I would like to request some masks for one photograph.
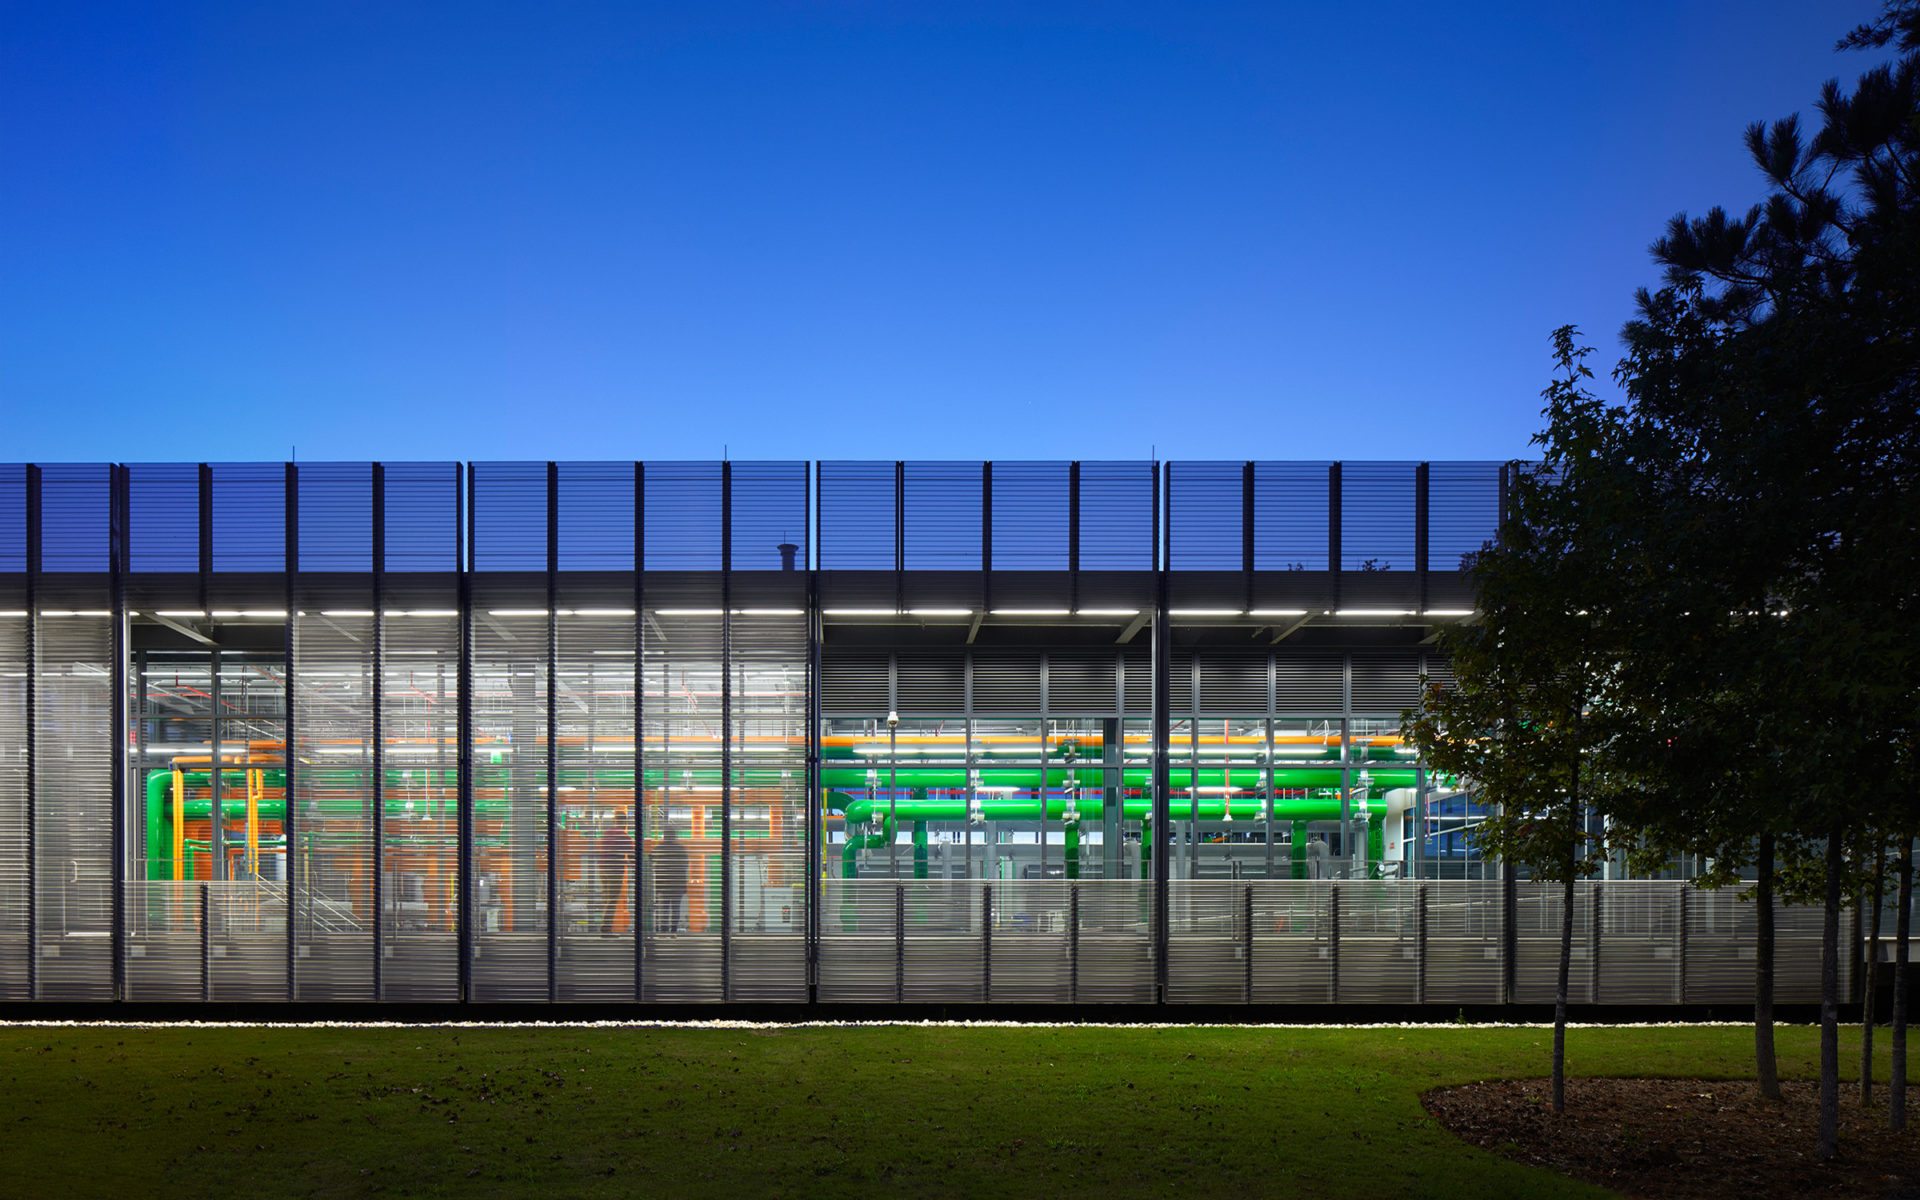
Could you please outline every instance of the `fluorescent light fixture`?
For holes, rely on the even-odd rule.
[[[592,652],[598,656],[608,656],[633,657],[635,652],[631,650],[596,649]]]
[[[737,615],[756,616],[805,616],[805,610],[798,608],[745,608],[733,610]]]
[[[1474,609],[1426,609],[1423,615],[1438,617],[1468,617],[1474,615]]]
[[[1334,615],[1338,617],[1389,617],[1412,616],[1417,614],[1412,610],[1357,608],[1336,610]]]
[[[371,610],[350,609],[352,610],[322,610],[321,615],[325,617],[336,618],[371,618],[377,615]]]
[[[892,617],[900,615],[896,609],[868,608],[829,608],[821,610],[824,616],[872,617]]]
[[[1064,617],[1072,615],[1069,609],[1025,608],[992,609],[990,615],[1010,617]]]
[[[1234,609],[1200,608],[1177,608],[1169,610],[1169,615],[1176,617],[1238,617],[1244,615],[1242,610]]]
[[[184,619],[201,619],[207,616],[206,612],[199,610],[158,610],[155,615],[162,617]]]
[[[658,616],[723,616],[723,610],[718,608],[663,608],[655,610]]]
[[[544,617],[548,615],[548,611],[542,607],[532,609],[490,609],[488,614],[497,617]]]
[[[415,610],[389,610],[387,615],[391,617],[437,618],[450,618],[459,616],[458,610],[444,609],[417,609]]]
[[[10,618],[25,619],[29,614],[24,610],[6,610],[0,612],[0,618]]]
[[[931,607],[927,608],[914,608],[907,610],[909,615],[923,617],[966,617],[972,615],[972,610],[968,608],[952,608]]]
[[[111,610],[66,610],[46,609],[41,611],[41,616],[46,618],[85,617],[103,618],[112,616]]]
[[[1077,611],[1078,615],[1085,617],[1131,617],[1139,615],[1139,609],[1124,609],[1082,608]]]
[[[1309,615],[1310,610],[1304,609],[1282,608],[1263,608],[1250,610],[1247,615],[1255,617],[1293,617]]]
[[[569,615],[585,617],[631,617],[636,615],[635,610],[620,608],[583,608],[572,610],[562,610],[563,615]]]

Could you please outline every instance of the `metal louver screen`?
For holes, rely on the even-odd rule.
[[[630,571],[635,568],[636,520],[635,464],[631,462],[589,462],[557,465],[558,521],[559,531],[558,566],[561,571]]]
[[[27,517],[27,472],[24,464],[0,464],[0,575],[25,572],[27,568],[26,539]]]
[[[38,958],[37,999],[80,1001],[112,998],[112,780],[115,733],[110,726],[112,620],[98,615],[48,615],[43,609],[37,632],[35,675],[35,802],[33,840]]]
[[[407,608],[389,606],[382,625],[382,840],[382,999],[417,1001],[456,1000],[459,989],[458,903],[459,887],[458,702],[460,627],[456,592],[450,582],[405,597]]]
[[[884,653],[835,651],[830,645],[823,655],[822,674],[822,710],[827,715],[868,716],[887,713],[891,702],[888,655]]]
[[[199,467],[195,464],[177,463],[169,464],[135,464],[128,467],[129,509],[129,565],[134,572],[197,572],[200,567],[200,534]]]
[[[1058,571],[1067,569],[1070,533],[1069,464],[1065,462],[1000,462],[992,464],[992,546],[994,570],[1017,571]]]
[[[896,567],[896,509],[895,464],[891,462],[821,462],[819,466],[818,522],[820,566],[825,569],[891,570]]]
[[[1499,521],[1499,479],[1501,464],[1494,462],[1430,463],[1428,470],[1428,569],[1434,571],[1460,571],[1463,559],[1497,536]]]
[[[1257,462],[1254,467],[1255,569],[1263,571],[1323,571],[1329,569],[1329,462]]]
[[[1236,462],[1183,462],[1169,465],[1170,522],[1169,551],[1172,570],[1238,571],[1243,567],[1243,464]]]
[[[1032,657],[1001,654],[978,653],[973,656],[973,706],[976,714],[1023,715],[1039,713],[1041,705],[1040,663]]]
[[[789,568],[782,546],[793,546],[792,570],[804,570],[808,564],[808,528],[806,464],[799,462],[757,462],[731,464],[731,568],[737,571],[775,571]]]
[[[1155,562],[1154,464],[1146,461],[1085,462],[1080,463],[1080,495],[1078,536],[1080,569],[1088,571],[1144,571],[1153,569]]]
[[[1341,482],[1341,569],[1352,571],[1374,570],[1407,572],[1415,570],[1416,512],[1416,465],[1412,463],[1343,462]]]
[[[483,577],[475,579],[471,639],[473,795],[474,930],[470,984],[475,1001],[542,1001],[549,997],[547,697],[549,692],[546,608],[531,606],[525,591],[492,584]]]
[[[1354,654],[1351,658],[1351,692],[1352,712],[1375,714],[1396,714],[1419,703],[1419,657],[1413,654],[1379,655]]]
[[[547,568],[548,520],[546,463],[476,463],[473,468],[472,520],[473,524],[473,568],[477,571],[545,572]]]
[[[896,668],[898,711],[908,715],[960,715],[965,708],[965,659],[957,654],[903,654],[898,655]],[[868,711],[885,713],[884,699],[878,709]]]
[[[557,843],[554,853],[559,874],[559,938],[557,993],[561,1000],[604,1001],[634,999],[636,982],[634,844],[637,793],[634,775],[636,621],[631,612],[611,605],[611,597],[577,591],[563,583],[555,687],[558,736]]]
[[[214,464],[211,469],[212,566],[215,571],[277,573],[285,568],[285,465],[277,463]]]
[[[1200,712],[1217,714],[1266,713],[1268,698],[1268,659],[1266,655],[1250,656],[1206,655],[1201,662],[1201,687],[1197,706]]]
[[[400,463],[384,465],[385,569],[391,572],[450,572],[457,569],[460,523],[458,466],[451,463]]]
[[[300,464],[297,476],[299,569],[305,573],[366,572],[372,570],[372,466],[366,463]]]
[[[904,567],[909,570],[976,570],[982,563],[982,474],[979,462],[909,462],[904,465]]]
[[[1344,692],[1344,664],[1341,656],[1297,652],[1289,653],[1282,649],[1276,656],[1276,712],[1315,715],[1340,712],[1343,708]]]
[[[28,861],[33,847],[28,826],[28,774],[25,753],[29,716],[27,710],[28,622],[24,609],[24,588],[12,580],[0,582],[0,745],[7,749],[0,757],[0,1000],[29,1000]]]
[[[723,628],[717,594],[712,608],[650,612],[643,681],[647,789],[644,796],[642,860],[643,911],[647,918],[644,950],[644,999],[695,1003],[723,1000],[721,862],[723,737]]]
[[[721,567],[721,464],[713,462],[646,463],[644,495],[644,537],[646,569],[656,571],[713,571]]]
[[[294,834],[291,851],[296,999],[316,1001],[362,1001],[373,999],[373,924],[376,918],[373,894],[373,730],[374,620],[370,582],[311,591],[302,597],[294,623]]]
[[[731,741],[729,877],[729,944],[728,999],[743,1001],[797,1001],[806,999],[805,909],[807,792],[807,627],[804,618],[772,614],[735,616],[729,635]]]
[[[110,518],[110,468],[100,464],[54,464],[40,467],[42,540],[40,569],[46,573],[103,572],[109,568]]]
[[[1048,657],[1048,711],[1054,714],[1092,715],[1102,716],[1117,715],[1119,702],[1117,693],[1116,656],[1108,652],[1050,653]]]

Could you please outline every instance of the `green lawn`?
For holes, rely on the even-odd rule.
[[[661,1196],[896,1195],[976,1197],[1046,1195],[1593,1196],[1605,1193],[1465,1147],[1425,1117],[1417,1096],[1434,1085],[1546,1073],[1549,1030],[1526,1028],[1235,1029],[868,1027],[755,1030],[578,1028],[257,1029],[0,1028],[0,1193],[10,1196],[656,1195]],[[1746,1028],[1583,1028],[1570,1032],[1571,1071],[1599,1075],[1747,1076],[1752,1035]],[[1786,1075],[1812,1075],[1817,1053],[1814,1029],[1781,1030],[1781,1067]],[[1855,1031],[1847,1031],[1843,1063],[1857,1062]]]

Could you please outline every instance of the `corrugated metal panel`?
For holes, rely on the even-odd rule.
[[[1262,571],[1328,571],[1329,531],[1329,462],[1258,462],[1254,464],[1255,569]]]

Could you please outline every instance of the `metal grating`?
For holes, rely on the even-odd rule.
[[[211,468],[211,567],[218,572],[278,573],[285,569],[285,487],[286,467],[280,463],[214,464]]]
[[[372,466],[364,463],[301,464],[297,469],[298,539],[299,569],[308,572],[365,572],[372,569]]]
[[[135,464],[128,467],[129,505],[129,554],[131,571],[197,573],[200,568],[200,470],[197,464],[171,463],[167,464]]]
[[[558,567],[561,571],[632,571],[635,567],[635,526],[636,516],[635,463],[629,462],[558,463],[557,467]],[[543,560],[535,569],[545,569]]]
[[[1348,462],[1341,464],[1340,569],[1351,571],[1415,571],[1414,557],[1416,537],[1416,463]]]
[[[1069,464],[1065,462],[1000,462],[992,464],[992,565],[995,570],[1022,571],[1059,571],[1068,569],[1070,534]]]
[[[731,463],[730,538],[731,568],[738,571],[804,570],[808,564],[808,494],[806,464],[799,462]],[[783,549],[784,545],[793,547],[791,563]]]
[[[1237,571],[1243,567],[1244,464],[1237,462],[1183,462],[1169,464],[1168,477],[1170,508],[1169,562],[1172,570]]]
[[[978,462],[910,462],[903,464],[904,565],[907,570],[975,570],[982,563],[982,470]]]
[[[649,571],[713,571],[721,567],[721,464],[714,462],[646,463],[643,518],[646,567]]]
[[[1079,463],[1079,568],[1088,571],[1148,571],[1155,567],[1155,464],[1143,461],[1088,461]]]
[[[889,462],[831,462],[820,462],[818,499],[819,562],[822,569],[893,570],[897,565],[897,516],[896,464]]]
[[[0,581],[0,627],[0,746],[6,749],[0,756],[0,1000],[29,1000],[29,857],[32,852],[26,752],[28,724],[27,695],[29,624],[24,612],[24,589],[11,579]]]
[[[34,738],[35,769],[33,842],[37,999],[78,1001],[112,999],[113,826],[112,791],[114,732],[110,724],[112,620],[98,615],[54,615],[43,609],[36,635]]]
[[[1481,549],[1498,534],[1501,463],[1493,462],[1439,462],[1428,465],[1428,569],[1435,571],[1460,571],[1465,557]]]
[[[451,572],[457,569],[461,519],[459,467],[451,463],[384,463],[385,569],[394,572]]]

